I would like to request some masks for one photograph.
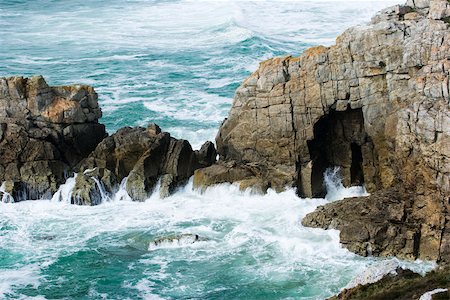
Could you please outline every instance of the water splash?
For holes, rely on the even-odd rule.
[[[6,182],[3,182],[0,187],[1,202],[6,203],[13,203],[15,202],[13,196],[5,191],[6,186]]]
[[[55,193],[51,199],[52,202],[64,202],[70,204],[71,202],[73,191],[75,184],[77,175],[76,172],[73,176],[68,178],[64,184],[60,185],[60,186],[57,192]]]
[[[358,186],[344,187],[342,182],[342,178],[339,167],[335,167],[333,168],[328,168],[324,173],[324,183],[326,187],[327,193],[325,197],[326,201],[334,201],[346,198],[366,196],[370,195],[366,190],[364,186]]]

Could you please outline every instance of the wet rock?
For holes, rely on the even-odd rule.
[[[207,167],[211,165],[216,161],[217,153],[216,149],[213,143],[209,141],[207,141],[201,146],[200,150],[195,151],[195,154],[197,158],[197,160],[201,168]]]
[[[277,190],[294,186],[302,197],[320,197],[324,195],[323,173],[326,168],[336,166],[341,168],[344,186],[362,185],[377,198],[376,192],[397,187],[399,195],[395,198],[400,206],[411,205],[398,224],[387,219],[395,216],[376,210],[378,215],[347,224],[340,235],[352,250],[361,253],[368,252],[366,242],[385,238],[395,244],[376,242],[379,247],[372,250],[380,255],[450,259],[450,224],[448,215],[450,188],[450,163],[449,54],[450,50],[449,3],[443,0],[415,0],[383,10],[367,25],[350,28],[337,38],[336,44],[330,47],[320,46],[308,49],[298,57],[287,56],[270,59],[261,63],[257,71],[247,78],[237,90],[230,113],[221,126],[216,141],[220,165],[196,171],[194,179],[196,186],[207,186],[217,183],[246,181],[248,186],[268,181],[268,186]],[[242,172],[249,166],[258,166],[258,172]],[[222,166],[232,161],[236,164],[230,169]],[[411,194],[415,201],[407,200]]]
[[[72,204],[83,205],[96,205],[101,203],[101,202],[109,200],[117,184],[116,176],[110,171],[108,169],[95,167],[97,168],[86,170],[82,173],[77,174],[75,181],[75,185],[72,191],[71,200],[70,200]]]
[[[176,184],[174,176],[170,174],[166,174],[160,177],[160,198],[165,198],[170,196],[173,192],[176,187]]]
[[[450,273],[448,267],[441,267],[423,276],[408,270],[397,268],[395,272],[387,274],[380,280],[374,283],[359,285],[355,287],[342,290],[337,296],[329,298],[329,300],[356,300],[395,299],[402,300],[417,299],[449,299],[450,294],[447,287],[450,285]],[[436,291],[436,293],[426,298],[428,292]]]
[[[208,239],[200,236],[196,234],[181,234],[179,235],[171,236],[167,237],[163,237],[156,239],[149,244],[149,250],[152,250],[159,247],[168,246],[180,246],[192,244],[202,241],[207,241]]]
[[[143,201],[149,198],[156,187],[157,183],[161,178],[160,195],[164,197],[168,196],[179,186],[187,182],[197,168],[211,164],[211,153],[215,152],[214,146],[210,143],[199,151],[200,155],[193,151],[188,141],[175,139],[169,133],[163,132],[156,124],[150,124],[148,128],[138,127],[127,127],[120,129],[114,134],[104,139],[88,157],[80,163],[79,169],[84,170],[98,167],[110,170],[120,183],[127,176],[125,188],[132,199],[136,201]],[[198,162],[198,157],[203,158],[202,162]]]
[[[97,123],[102,114],[97,103],[97,95],[92,87],[80,85],[54,87],[48,86],[42,75],[29,78],[20,77],[0,78],[0,171],[0,182],[7,181],[16,182],[20,187],[11,194],[15,200],[49,198],[65,180],[68,175],[75,170],[75,165],[90,153],[106,135],[104,126]],[[88,102],[87,106],[82,107],[83,100]]]
[[[365,197],[350,198],[320,206],[313,212],[305,216],[302,222],[304,226],[327,229],[340,229],[340,239],[342,244],[351,251],[364,256],[372,255],[379,256],[395,256],[406,259],[414,259],[435,260],[442,259],[439,255],[439,249],[442,233],[437,228],[444,226],[443,221],[439,216],[444,213],[437,211],[433,212],[439,223],[432,225],[423,223],[426,217],[421,211],[424,207],[420,204],[422,197],[396,188],[390,188]]]

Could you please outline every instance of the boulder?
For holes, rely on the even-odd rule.
[[[20,77],[0,78],[0,182],[13,182],[18,186],[11,195],[15,200],[49,198],[75,169],[76,165],[91,152],[106,135],[105,127],[97,122],[102,114],[97,102],[97,95],[92,87],[82,85],[49,87],[41,75],[29,78]]]

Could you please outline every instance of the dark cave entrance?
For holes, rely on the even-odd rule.
[[[353,142],[351,145],[352,158],[350,171],[351,179],[351,185],[360,185],[364,184],[364,176],[362,167],[363,161],[361,146]]]
[[[331,166],[327,157],[327,150],[326,152],[328,136],[329,127],[329,115],[328,115],[321,118],[314,126],[314,140],[307,141],[310,157],[312,162],[311,179],[311,188],[313,197],[321,198],[326,195],[326,191],[323,180],[323,175],[326,169]]]
[[[332,110],[326,115],[321,118],[314,126],[314,139],[307,141],[308,150],[312,164],[311,169],[311,193],[313,197],[324,197],[326,194],[326,188],[324,184],[324,173],[326,169],[335,166],[340,167],[340,169],[344,186],[359,185],[364,184],[364,175],[363,168],[364,164],[363,153],[363,146],[367,140],[367,136],[364,129],[364,121],[363,114],[361,109],[348,109],[345,111],[336,111]]]

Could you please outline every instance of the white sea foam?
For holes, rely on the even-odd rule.
[[[3,182],[0,186],[0,193],[1,197],[0,202],[6,203],[10,203],[14,202],[14,199],[11,194],[10,194],[5,191],[5,182]]]
[[[29,260],[38,261],[42,265],[49,266],[61,256],[85,249],[87,242],[106,233],[110,235],[132,234],[139,228],[152,233],[150,237],[140,232],[136,238],[125,237],[122,242],[138,249],[144,249],[148,243],[158,237],[190,233],[209,239],[195,243],[177,243],[151,249],[147,256],[130,264],[130,269],[139,266],[145,269],[141,283],[131,285],[150,298],[154,296],[154,290],[145,290],[159,280],[168,280],[174,275],[168,267],[172,261],[184,261],[207,266],[212,263],[218,264],[244,256],[246,261],[234,269],[241,277],[259,281],[263,278],[275,282],[289,281],[298,276],[308,277],[308,272],[320,270],[323,276],[308,284],[315,286],[322,296],[334,294],[333,286],[343,286],[353,277],[375,261],[383,263],[383,259],[361,258],[340,247],[338,231],[307,228],[301,226],[301,219],[315,208],[339,197],[356,195],[355,191],[343,188],[330,178],[328,199],[299,199],[293,189],[278,194],[270,189],[266,195],[255,195],[248,192],[241,192],[236,185],[226,184],[210,187],[202,195],[192,189],[192,182],[170,197],[161,200],[156,192],[145,202],[117,201],[126,197],[123,181],[118,193],[124,195],[94,207],[70,205],[68,201],[28,201],[12,204],[1,203],[0,219],[8,221],[17,228],[0,237],[3,248],[21,253]],[[184,285],[189,290],[189,277],[177,277],[180,283],[166,287],[182,294]],[[0,269],[0,275],[3,279],[4,291],[9,292],[14,289],[12,277],[1,275],[9,270]],[[72,177],[56,198],[69,197],[68,187],[72,184]],[[154,268],[156,259],[161,267],[156,274]],[[33,275],[37,284],[40,280],[34,268]],[[416,263],[425,269],[427,264]]]
[[[37,264],[33,264],[13,269],[0,269],[0,299],[7,299],[8,295],[25,299],[25,297],[22,297],[14,292],[14,289],[24,287],[29,285],[36,289],[40,284],[39,268]],[[43,299],[41,298],[34,298],[37,299]]]
[[[366,190],[364,186],[358,186],[346,187],[342,184],[340,172],[340,168],[336,167],[327,169],[324,175],[324,183],[326,187],[327,193],[325,197],[328,201],[332,201],[339,200],[344,198],[348,198],[360,196],[367,196],[369,195]]]
[[[76,173],[74,176],[67,179],[65,183],[60,186],[58,190],[53,196],[51,199],[52,202],[64,201],[70,204],[71,199],[72,195],[72,191],[75,186],[76,177]]]

